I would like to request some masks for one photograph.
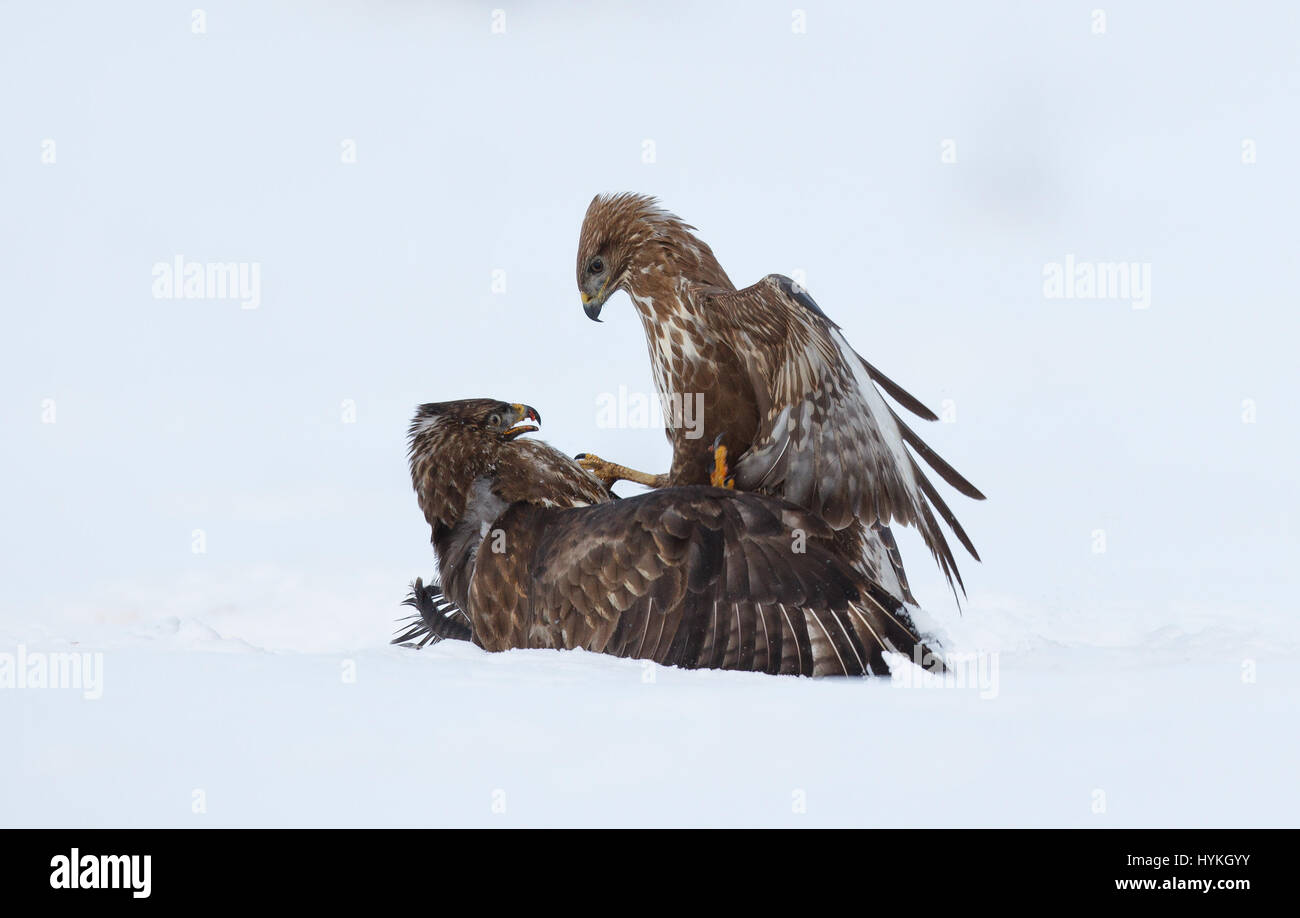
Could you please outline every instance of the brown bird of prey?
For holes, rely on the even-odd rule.
[[[896,650],[938,668],[899,602],[840,557],[832,530],[819,518],[792,503],[765,495],[705,486],[668,488],[614,501],[603,485],[564,454],[519,434],[537,429],[538,413],[525,405],[475,399],[422,405],[409,428],[411,476],[437,554],[442,590],[416,582],[409,603],[417,608],[416,622],[398,641],[447,637],[466,639],[489,651],[523,648],[582,649],[688,668],[714,668],[816,676],[887,674],[886,650]]]
[[[789,278],[775,274],[737,291],[710,249],[686,224],[647,195],[597,195],[586,212],[577,251],[577,281],[586,315],[597,322],[605,302],[618,290],[627,291],[644,327],[656,384],[667,407],[676,399],[702,396],[703,423],[687,426],[665,418],[674,458],[667,474],[647,475],[584,453],[581,463],[607,484],[624,479],[652,487],[723,484],[780,496],[815,512],[835,530],[843,552],[855,558],[860,571],[913,603],[889,523],[915,525],[954,589],[963,584],[951,550],[934,514],[936,510],[976,561],[979,556],[965,531],[917,462],[916,455],[963,495],[982,500],[983,494],[926,445],[883,398],[880,389],[921,418],[937,420],[932,411],[858,355],[812,298]],[[698,445],[719,438],[721,455],[712,457]],[[724,478],[727,452],[735,458]]]

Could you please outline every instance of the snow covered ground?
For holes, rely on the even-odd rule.
[[[1043,622],[1039,614],[977,605],[949,623],[988,655],[982,680],[961,686],[891,684],[888,680],[820,681],[673,669],[578,652],[518,651],[494,656],[451,641],[419,652],[383,644],[388,620],[396,614],[392,584],[376,582],[348,597],[298,585],[282,594],[269,578],[230,586],[230,600],[189,601],[167,616],[168,602],[142,602],[130,618],[66,621],[53,632],[79,636],[77,645],[45,635],[3,633],[5,647],[25,638],[27,651],[102,651],[101,698],[89,701],[78,688],[0,690],[0,720],[10,741],[0,761],[0,821],[7,825],[212,826],[266,825],[319,826],[735,825],[744,826],[1192,826],[1295,825],[1300,819],[1294,786],[1297,770],[1295,641],[1266,648],[1260,635],[1280,624],[1186,613],[1176,626],[1135,615]]]
[[[0,169],[0,665],[88,652],[97,689],[0,687],[0,825],[1300,825],[1300,678],[1296,256],[1300,7],[1282,2],[1204,11],[1173,2],[1108,2],[1100,32],[1092,5],[779,3],[527,4],[217,2],[196,4],[6,4],[0,19]],[[549,442],[653,471],[668,467],[666,442],[650,425],[601,423],[604,400],[653,391],[641,326],[620,294],[595,325],[582,316],[572,271],[579,224],[592,194],[612,190],[650,191],[696,226],[738,284],[778,271],[797,277],[867,359],[944,415],[920,433],[990,498],[950,501],[984,558],[960,561],[971,596],[961,616],[915,536],[899,534],[912,585],[958,652],[981,652],[996,686],[942,689],[673,671],[590,655],[388,647],[407,581],[433,572],[427,535],[405,472],[404,427],[419,402],[486,395],[538,406]],[[155,271],[180,259],[258,267],[255,300],[159,296]],[[1096,298],[1049,287],[1053,274],[1078,263],[1137,265],[1143,296]]]

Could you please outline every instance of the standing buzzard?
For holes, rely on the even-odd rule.
[[[964,585],[946,538],[934,515],[936,510],[976,561],[974,545],[907,447],[958,491],[977,500],[984,496],[921,440],[884,399],[877,386],[908,410],[928,420],[938,419],[927,407],[859,356],[808,294],[787,277],[774,274],[737,291],[707,245],[692,234],[692,228],[646,195],[597,195],[586,212],[578,247],[577,280],[586,315],[596,321],[606,300],[619,289],[628,292],[644,327],[656,383],[666,403],[697,394],[703,395],[703,443],[720,438],[736,459],[732,468],[736,487],[780,496],[815,512],[836,530],[842,551],[855,558],[862,572],[914,603],[889,525],[893,521],[916,526],[953,588]],[[667,434],[675,453],[667,474],[649,475],[585,454],[582,465],[609,485],[622,478],[653,487],[720,483],[710,451],[700,448],[700,431],[667,420]]]
[[[410,427],[410,468],[419,503],[431,528],[444,594],[417,581],[410,602],[421,614],[402,638],[459,637],[492,651],[520,648],[582,649],[690,668],[715,668],[817,676],[888,673],[884,651],[893,649],[920,659],[929,655],[899,602],[840,557],[832,529],[808,511],[773,496],[702,486],[666,488],[619,501],[575,462],[541,442],[519,438],[539,417],[533,409],[486,398],[421,405]]]

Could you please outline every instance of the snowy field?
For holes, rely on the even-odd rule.
[[[789,4],[511,4],[277,1],[209,3],[199,32],[189,4],[6,4],[0,26],[0,269],[6,327],[0,350],[0,826],[531,826],[535,825],[1300,826],[1300,669],[1296,251],[1300,8],[1111,2],[1100,33],[1090,5],[1014,3],[908,5],[806,4],[802,32]],[[643,335],[625,295],[610,299],[599,326],[582,316],[573,275],[578,228],[592,194],[613,189],[651,192],[695,225],[738,284],[778,271],[798,277],[864,356],[944,416],[919,432],[990,498],[949,500],[984,558],[960,563],[970,594],[960,614],[915,534],[899,534],[912,586],[956,652],[982,655],[984,686],[934,687],[678,671],[592,655],[389,647],[407,581],[435,570],[405,466],[404,428],[419,402],[486,395],[537,406],[548,442],[655,472],[668,467],[668,446],[653,425],[600,423],[601,400],[653,391]],[[160,296],[155,270],[178,259],[257,266],[255,298]],[[1075,263],[1138,265],[1141,295],[1098,297],[1046,283]],[[94,685],[20,688],[18,668],[81,660]]]
[[[198,585],[178,615],[85,616],[55,625],[53,633],[80,635],[78,645],[27,631],[28,652],[102,650],[101,698],[88,700],[84,689],[0,691],[0,718],[17,741],[0,760],[5,825],[209,826],[525,826],[530,825],[955,826],[1291,826],[1300,821],[1295,795],[1297,690],[1300,681],[1292,622],[1287,645],[1260,636],[1282,632],[1281,622],[1201,614],[1056,617],[978,605],[953,624],[950,645],[994,651],[966,686],[788,678],[679,670],[580,652],[518,651],[494,655],[451,641],[419,652],[383,643],[391,589],[379,581],[349,598],[294,584],[286,595],[250,579],[215,597]],[[5,647],[25,636],[7,632]]]

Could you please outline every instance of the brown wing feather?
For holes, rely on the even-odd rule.
[[[899,523],[916,526],[953,587],[961,586],[961,577],[944,534],[930,508],[933,502],[950,526],[956,518],[941,501],[908,450],[909,445],[948,482],[970,497],[984,496],[902,424],[872,382],[878,382],[911,409],[926,416],[929,410],[861,359],[844,340],[837,327],[799,286],[781,275],[770,275],[755,285],[736,292],[703,291],[707,312],[727,335],[733,348],[750,356],[747,364],[757,401],[766,406],[757,438],[733,466],[738,487],[778,494],[816,512],[839,530],[857,519],[869,526]],[[964,532],[955,524],[954,531],[973,556],[978,557]]]
[[[908,410],[928,421],[935,421],[939,419],[935,413],[916,398],[884,374],[863,358],[859,358],[873,381],[877,383],[892,397]]]
[[[569,507],[603,503],[612,499],[610,492],[602,483],[567,456],[540,440],[518,439],[501,445],[501,460],[498,465],[494,490],[507,503],[524,500],[551,506]]]
[[[668,488],[598,506],[568,510],[546,510],[517,504],[498,521],[510,541],[515,530],[537,534],[527,551],[480,561],[471,602],[478,622],[480,598],[506,610],[510,623],[489,629],[493,635],[510,633],[520,646],[581,648],[690,668],[737,669],[817,675],[857,675],[889,672],[882,653],[891,647],[909,655],[921,640],[900,606],[841,561],[832,529],[794,504],[761,495],[703,487]],[[527,610],[505,593],[512,591],[526,597]],[[500,586],[479,585],[488,576]]]

